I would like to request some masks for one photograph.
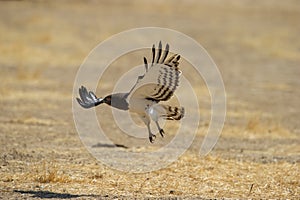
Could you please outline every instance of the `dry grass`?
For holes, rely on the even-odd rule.
[[[208,198],[224,197],[239,198],[256,198],[262,196],[276,198],[286,198],[291,196],[295,197],[299,195],[299,165],[285,162],[263,164],[248,162],[241,162],[233,160],[229,160],[214,156],[209,156],[201,158],[194,154],[188,153],[175,163],[164,169],[145,174],[129,174],[112,170],[95,163],[81,165],[59,162],[49,162],[44,161],[31,164],[31,172],[25,173],[18,173],[11,177],[2,177],[1,181],[6,182],[6,187],[17,182],[24,187],[37,187],[46,190],[75,194],[82,194],[82,190],[86,194],[103,195],[112,193],[119,196],[125,196],[129,194],[137,196],[183,196],[188,197],[199,196],[204,196]],[[73,167],[78,168],[75,171]],[[74,171],[77,173],[70,174]],[[88,190],[84,189],[88,186]]]
[[[269,138],[287,137],[291,138],[293,137],[297,138],[297,135],[291,133],[288,129],[283,127],[280,123],[273,119],[271,120],[262,119],[262,117],[258,115],[249,119],[247,124],[245,128],[245,134],[249,136],[249,137],[256,138],[262,137]]]
[[[140,199],[145,197],[157,198],[255,198],[296,199],[300,197],[300,182],[299,111],[299,43],[298,36],[299,2],[291,0],[282,2],[266,0],[254,3],[246,1],[230,1],[225,4],[218,1],[185,2],[177,3],[155,1],[151,5],[143,1],[124,2],[66,1],[37,2],[25,1],[0,1],[0,62],[1,68],[0,107],[0,198],[26,199],[31,198],[100,198],[112,199],[119,198]],[[77,134],[72,117],[71,103],[73,83],[78,67],[92,48],[101,41],[114,34],[127,29],[142,26],[159,26],[171,28],[181,31],[196,39],[208,50],[220,68],[224,80],[227,93],[227,119],[224,129],[216,147],[208,157],[198,157],[199,145],[209,126],[210,112],[210,97],[203,81],[198,81],[188,67],[183,70],[187,77],[193,79],[196,92],[199,98],[201,115],[200,127],[193,145],[179,160],[164,169],[142,174],[132,174],[114,170],[97,161],[86,151]],[[127,142],[129,147],[125,151],[145,151],[152,150],[150,145],[131,143],[130,137],[112,138],[122,144]],[[105,92],[113,86],[109,74],[105,83],[99,84],[99,94]],[[171,132],[164,140],[159,137],[157,143],[162,144],[172,138],[177,126],[170,123],[167,128]],[[133,62],[125,57],[114,63],[125,67]],[[101,115],[110,109],[106,107],[102,107],[97,114]],[[110,125],[108,118],[102,117],[101,123]],[[110,73],[120,73],[122,70],[112,68]],[[108,127],[111,133],[118,132],[117,128]]]
[[[57,165],[52,163],[48,164],[47,165],[45,161],[42,164],[42,169],[38,169],[38,167],[35,171],[37,175],[35,175],[34,180],[39,183],[67,183],[72,181],[67,176],[63,174],[63,172],[58,171],[57,166]],[[31,174],[28,176],[32,176],[32,172]]]

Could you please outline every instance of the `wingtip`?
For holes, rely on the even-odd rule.
[[[181,117],[182,119],[185,115],[185,108],[183,107],[181,107]]]
[[[159,41],[159,49],[163,48],[162,47],[162,43],[163,42]]]
[[[155,46],[153,43],[152,50],[152,59],[151,66],[153,66],[155,57]]]
[[[83,86],[79,87],[79,94],[83,94],[83,92],[87,89],[82,85]]]
[[[81,105],[80,106],[86,109],[90,108],[91,106],[86,105],[81,99],[77,98],[76,97],[77,102]]]
[[[77,102],[82,106],[83,106],[83,102],[80,100],[82,99],[76,98]]]
[[[144,63],[146,72],[148,72],[148,63],[146,58],[144,56]]]
[[[166,50],[169,50],[169,44],[167,42],[166,46]]]

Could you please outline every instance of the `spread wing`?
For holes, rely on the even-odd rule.
[[[129,98],[143,98],[155,101],[157,102],[162,101],[166,101],[170,99],[175,91],[179,84],[179,79],[181,72],[178,67],[179,63],[180,55],[175,54],[168,59],[166,59],[168,55],[169,51],[169,44],[166,45],[166,49],[162,52],[162,45],[160,41],[158,49],[156,55],[156,50],[154,44],[152,50],[152,62],[148,64],[147,60],[148,59],[144,58],[144,62],[146,70],[146,72],[143,76],[139,76],[136,83],[129,93]]]

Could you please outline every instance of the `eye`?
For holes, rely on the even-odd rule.
[[[111,97],[107,97],[107,99],[106,97],[107,101],[111,102],[109,101],[111,101]]]

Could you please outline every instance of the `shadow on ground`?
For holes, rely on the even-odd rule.
[[[124,145],[120,144],[108,144],[98,143],[94,145],[93,144],[92,148],[99,148],[103,147],[108,148],[117,148],[115,147],[119,148],[123,148],[127,149],[128,147]]]
[[[14,192],[22,194],[26,194],[33,195],[29,197],[38,198],[43,198],[47,199],[50,198],[67,199],[83,197],[87,197],[102,198],[102,196],[96,195],[85,195],[87,194],[80,195],[65,193],[58,193],[47,191],[42,191],[24,190],[14,190]],[[103,197],[105,197],[104,195]]]

